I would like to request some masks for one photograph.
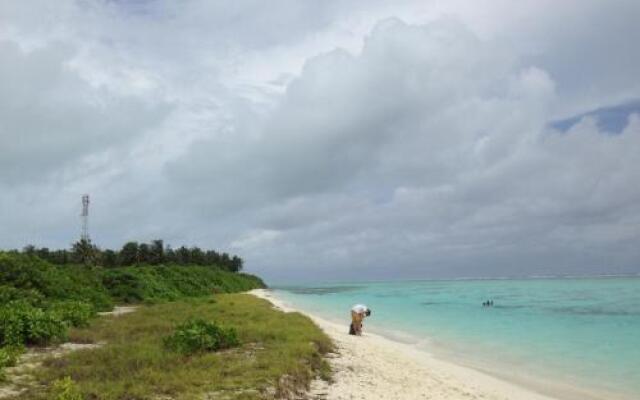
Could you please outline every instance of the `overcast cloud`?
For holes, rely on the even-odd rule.
[[[172,245],[191,244],[234,252],[245,258],[247,270],[261,274],[270,281],[497,276],[640,273],[640,57],[640,4],[636,1],[447,1],[365,1],[237,1],[231,2],[189,1],[9,1],[0,3],[0,249],[27,245],[66,247],[79,236],[80,195],[92,195],[90,231],[96,245],[119,248],[125,241],[163,238]],[[607,130],[613,114],[622,131]],[[607,110],[607,123],[598,120],[599,110]]]

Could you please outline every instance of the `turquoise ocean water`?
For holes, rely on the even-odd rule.
[[[447,359],[476,367],[497,375],[539,382],[551,382],[588,390],[597,397],[640,399],[640,278],[600,278],[591,279],[462,280],[456,281],[422,281],[332,284],[275,288],[275,295],[294,306],[334,321],[343,321],[348,327],[350,306],[355,303],[366,303],[372,310],[372,317],[365,320],[365,328],[393,339],[407,342]],[[493,299],[494,307],[482,307],[482,301]]]

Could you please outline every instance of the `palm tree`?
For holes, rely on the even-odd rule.
[[[98,250],[95,246],[92,245],[90,240],[82,239],[72,244],[72,255],[75,262],[83,264],[87,266],[91,266],[96,265],[96,262]]]

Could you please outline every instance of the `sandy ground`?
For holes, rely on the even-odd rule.
[[[347,335],[346,321],[344,326],[307,314],[312,320],[332,338],[338,348],[338,353],[329,359],[333,369],[335,382],[328,384],[317,381],[312,384],[310,395],[311,399],[344,400],[360,399],[377,400],[461,399],[506,400],[557,400],[509,382],[498,379],[476,370],[438,359],[425,352],[417,350],[413,346],[396,342],[377,335],[365,332],[361,337]],[[270,291],[261,289],[249,292],[256,296],[270,301],[274,306],[287,312],[296,310],[275,298]]]
[[[49,357],[58,358],[75,351],[86,349],[93,349],[103,345],[100,343],[94,344],[64,343],[58,346],[35,348],[28,349],[25,353],[20,356],[16,366],[5,369],[7,381],[0,383],[0,399],[16,396],[22,393],[26,388],[38,384],[34,381],[33,372],[35,369],[40,368],[44,360]]]
[[[121,315],[127,314],[135,311],[139,307],[137,306],[115,306],[113,310],[112,311],[104,312],[99,312],[98,315],[103,316],[113,316],[117,317]]]

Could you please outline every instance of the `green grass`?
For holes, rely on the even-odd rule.
[[[331,340],[306,317],[298,313],[284,313],[273,309],[269,303],[246,294],[224,294],[213,297],[192,299],[142,307],[136,312],[115,318],[102,318],[95,320],[90,327],[70,330],[70,341],[86,343],[107,343],[103,347],[75,352],[60,358],[48,360],[37,373],[37,379],[44,387],[51,388],[54,381],[70,376],[85,399],[201,399],[205,398],[226,399],[272,399],[289,392],[304,389],[315,376],[329,379],[330,370],[322,355],[332,350]],[[164,338],[172,334],[177,325],[194,318],[201,318],[237,331],[240,347],[217,352],[199,353],[189,356],[168,350],[163,344]],[[34,388],[19,397],[23,399],[43,399],[51,397],[52,391]]]

